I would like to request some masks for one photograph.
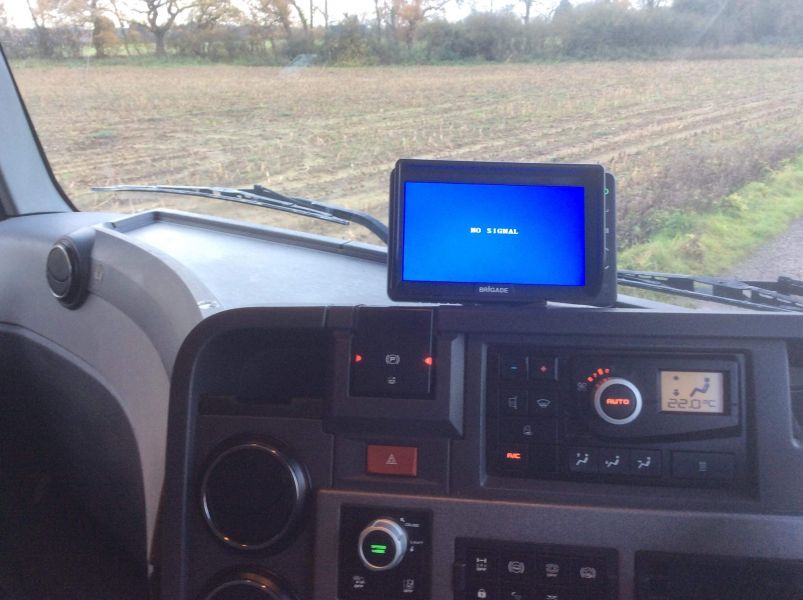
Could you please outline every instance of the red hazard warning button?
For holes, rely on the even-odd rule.
[[[418,447],[374,445],[367,445],[367,451],[366,470],[368,474],[379,475],[390,475],[412,477],[417,477],[417,465]]]

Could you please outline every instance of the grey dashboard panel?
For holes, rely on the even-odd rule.
[[[21,327],[0,324],[0,394],[4,398],[2,425],[15,430],[22,425],[15,419],[27,413],[31,422],[24,435],[30,435],[30,424],[45,432],[45,448],[27,449],[30,454],[53,454],[56,466],[54,476],[95,520],[102,523],[144,572],[147,558],[146,522],[143,471],[138,444],[132,426],[136,419],[124,409],[117,394],[120,388],[112,389],[107,378],[71,352],[41,336]],[[3,465],[5,475],[18,465]],[[8,525],[9,513],[4,512],[4,527]]]
[[[385,299],[384,253],[377,248],[180,213],[160,211],[131,217],[69,213],[18,218],[0,222],[0,280],[11,283],[0,288],[0,320],[61,346],[111,391],[131,426],[141,462],[148,540],[152,543],[164,472],[162,549],[158,564],[165,598],[197,597],[219,572],[256,565],[287,579],[303,598],[334,598],[336,583],[340,508],[357,504],[395,509],[422,508],[432,512],[432,598],[449,598],[456,537],[485,536],[500,540],[607,547],[618,551],[619,598],[633,598],[634,552],[647,550],[795,560],[803,557],[800,517],[803,512],[803,453],[790,402],[790,367],[799,368],[803,345],[803,320],[796,315],[627,308],[601,309],[560,306],[541,308],[434,307],[436,366],[444,369],[432,398],[400,401],[380,397],[359,399],[376,407],[369,416],[331,414],[354,400],[349,390],[349,345],[362,306],[370,305],[393,321],[404,308]],[[484,422],[489,381],[488,351],[497,346],[539,348],[559,352],[659,352],[691,356],[706,353],[736,355],[744,359],[744,400],[748,408],[741,432],[755,469],[747,482],[735,488],[656,487],[568,480],[521,480],[488,474]],[[199,473],[220,448],[242,435],[280,441],[305,467],[314,490],[300,533],[280,550],[253,554],[227,548],[211,535],[198,506]],[[61,236],[88,225],[96,230],[89,298],[79,310],[66,310],[51,296],[44,278],[44,260],[51,245]],[[363,459],[367,443],[414,445],[431,464],[417,481],[365,475]],[[443,401],[461,405],[441,413],[462,420],[461,427],[437,427],[414,412]],[[309,367],[293,379],[293,360]],[[295,398],[292,386],[307,390]]]
[[[695,553],[719,556],[727,555],[774,559],[799,558],[803,555],[803,523],[799,517],[771,517],[739,514],[697,513],[682,510],[670,511],[599,508],[541,502],[537,500],[510,502],[491,502],[486,500],[384,495],[331,490],[325,490],[318,497],[318,524],[315,556],[331,556],[337,553],[339,513],[345,505],[375,505],[396,508],[430,510],[437,530],[433,547],[432,569],[434,573],[431,598],[441,600],[455,598],[452,575],[455,558],[454,540],[459,537],[534,543],[615,548],[618,552],[619,574],[619,599],[626,600],[634,599],[634,556],[637,551],[654,550],[681,553]],[[337,582],[330,562],[318,561],[315,570],[315,600],[337,598]]]
[[[341,242],[318,236],[266,227],[250,226],[222,219],[211,219],[173,211],[157,211],[113,223],[115,230],[124,233],[129,240],[146,245],[180,265],[208,290],[208,299],[219,308],[265,305],[301,305],[385,303],[385,252],[381,248],[355,242]],[[344,258],[357,258],[362,260],[348,260]]]
[[[330,413],[341,402],[359,402],[348,390],[348,363],[339,356],[338,336],[353,334],[359,307],[323,307],[302,309],[264,307],[220,312],[197,327],[182,349],[174,376],[168,457],[170,525],[165,528],[164,596],[182,598],[200,595],[209,581],[208,572],[220,573],[239,565],[257,565],[283,577],[305,598],[340,598],[338,564],[343,558],[341,515],[353,505],[392,513],[417,508],[431,513],[432,523],[431,599],[465,598],[453,590],[456,539],[466,537],[512,542],[611,548],[618,553],[618,599],[635,599],[635,554],[645,551],[797,561],[803,557],[803,449],[795,436],[788,373],[790,347],[799,347],[803,334],[799,316],[585,309],[560,307],[543,310],[442,307],[436,310],[436,336],[465,335],[465,354],[459,374],[465,419],[463,435],[450,440],[422,423],[417,431],[405,427],[417,405],[404,399],[370,398],[383,409],[371,413],[371,418],[351,417],[358,426],[346,427]],[[490,476],[486,469],[484,422],[488,387],[488,349],[499,345],[555,351],[669,353],[692,361],[704,353],[734,353],[746,358],[744,398],[748,406],[742,433],[754,463],[745,485],[728,488],[663,487],[575,480],[525,480]],[[316,508],[289,550],[263,553],[225,551],[198,516],[197,482],[204,465],[243,430],[263,439],[279,440],[319,474],[313,478]],[[323,358],[330,383],[318,391],[317,404],[301,398],[281,407],[272,403],[269,392],[261,399],[238,404],[237,364],[245,360],[247,336],[263,336],[266,343],[287,328],[292,332],[317,331],[319,341],[331,338]],[[365,474],[366,444],[417,446],[423,463],[446,460],[446,475],[429,471],[437,485],[424,485],[416,478],[405,480]],[[323,443],[326,451],[311,458],[304,450],[307,443]],[[314,548],[313,576],[309,563],[292,559]],[[448,401],[443,385],[429,401],[435,405]],[[309,424],[305,432],[287,425],[299,417]],[[399,309],[386,306],[387,319],[395,319]],[[264,379],[265,390],[276,387],[278,379]],[[451,357],[439,355],[437,365]]]
[[[159,351],[146,333],[124,308],[96,294],[91,294],[81,309],[72,311],[60,305],[49,291],[45,276],[46,258],[51,247],[60,237],[78,229],[107,220],[111,216],[88,213],[58,213],[17,217],[0,222],[0,321],[39,337],[55,347],[61,348],[108,390],[119,404],[134,433],[145,493],[146,522],[141,524],[150,544],[155,526],[163,477],[163,462],[169,387],[169,375]],[[34,375],[44,378],[56,376],[46,371]],[[168,303],[168,309],[181,309]]]
[[[377,302],[384,295],[383,253],[372,247],[181,213],[155,212],[132,217],[109,214],[64,212],[10,218],[0,223],[0,321],[24,329],[65,349],[95,374],[103,378],[129,420],[136,437],[145,492],[147,538],[149,547],[154,535],[163,481],[169,387],[169,378],[178,349],[189,331],[201,320],[226,306],[315,303],[342,295],[346,302],[356,302],[360,295]],[[49,291],[45,276],[46,259],[51,246],[62,237],[87,226],[95,229],[88,299],[77,311],[61,306]],[[315,278],[326,278],[331,284],[323,288],[314,283]]]

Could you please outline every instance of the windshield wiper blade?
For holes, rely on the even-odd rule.
[[[210,198],[258,206],[345,225],[352,223],[359,224],[370,231],[387,245],[388,239],[388,229],[386,225],[374,217],[364,212],[353,209],[336,206],[313,200],[285,195],[257,184],[250,189],[240,188],[161,185],[116,185],[90,188],[96,192],[140,192],[163,193]]]
[[[619,285],[627,286],[745,308],[766,311],[803,312],[803,282],[787,277],[781,277],[775,282],[742,281],[703,276],[620,270],[617,278]]]

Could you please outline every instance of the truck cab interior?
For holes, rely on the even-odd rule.
[[[76,211],[48,165],[6,61],[0,70],[0,598],[17,600],[70,599],[255,600],[712,600],[803,599],[803,316],[798,312],[727,307],[685,308],[614,291],[610,302],[500,302],[416,291],[388,298],[388,268],[398,254],[398,236],[384,246],[166,209],[127,214]],[[605,241],[599,238],[591,248],[602,269]],[[483,171],[469,164],[462,177]]]

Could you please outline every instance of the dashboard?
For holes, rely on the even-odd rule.
[[[3,278],[22,283],[4,290],[4,334],[9,344],[59,345],[80,369],[105,385],[123,416],[118,446],[131,459],[116,477],[138,502],[92,490],[97,517],[150,564],[151,597],[182,599],[527,599],[800,598],[803,587],[803,469],[800,422],[803,325],[797,315],[694,311],[634,300],[615,308],[474,306],[392,303],[385,298],[385,253],[377,247],[169,211],[156,211],[130,217],[85,214],[43,215],[4,221],[0,238],[17,260],[3,262]],[[82,250],[90,259],[83,305],[65,309],[48,290],[44,267],[54,243],[88,235],[93,241]],[[76,468],[96,479],[109,476],[110,466],[89,459]],[[109,427],[109,420],[87,423],[87,434]],[[81,383],[66,379],[63,393]],[[42,373],[56,367],[30,364]]]
[[[800,449],[792,436],[784,444],[777,433],[792,427],[770,401],[787,361],[785,342],[750,336],[740,315],[724,316],[714,325],[694,314],[636,314],[626,311],[545,310],[538,312],[450,308],[336,307],[221,313],[201,325],[181,351],[173,397],[185,437],[168,456],[168,481],[183,482],[183,501],[174,505],[172,540],[185,539],[186,553],[172,557],[185,589],[168,587],[170,598],[205,594],[210,563],[236,571],[254,563],[288,579],[304,598],[580,598],[754,597],[772,581],[781,597],[799,595],[799,565],[790,563],[786,576],[724,577],[717,567],[698,569],[713,557],[733,556],[734,571],[779,556],[778,540],[800,527],[799,474],[789,472]],[[717,379],[717,412],[665,411],[656,386],[682,372],[687,388],[701,389],[706,379]],[[282,475],[265,475],[299,504],[291,534],[270,523],[274,498],[266,499],[253,473],[272,472],[276,455],[282,456]],[[638,399],[638,408],[611,418],[601,399]],[[262,533],[250,528],[251,511],[264,502]],[[603,373],[609,377],[594,389],[582,384]],[[301,503],[314,502],[313,517],[304,518]],[[696,571],[675,566],[694,559]],[[285,550],[275,537],[295,541]],[[790,460],[777,461],[778,452],[789,452]],[[267,354],[281,356],[257,367]],[[786,557],[797,558],[796,540]],[[673,400],[676,389],[661,392]]]

